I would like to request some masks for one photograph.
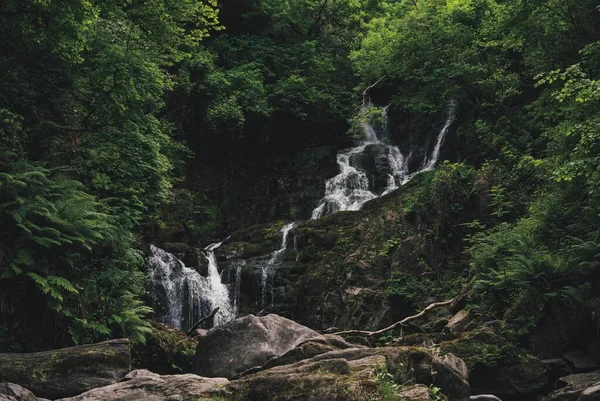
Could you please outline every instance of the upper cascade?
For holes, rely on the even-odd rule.
[[[398,147],[389,143],[388,134],[388,113],[389,105],[382,108],[380,121],[367,121],[361,122],[365,140],[359,142],[356,147],[342,150],[337,154],[337,163],[339,167],[340,173],[325,182],[325,195],[312,213],[312,219],[317,219],[329,214],[346,210],[354,211],[359,210],[366,202],[388,193],[407,183],[414,175],[433,169],[438,160],[442,144],[449,129],[455,118],[456,102],[450,101],[447,119],[437,138],[436,143],[429,157],[426,152],[420,170],[409,174],[409,163],[412,153],[405,157]],[[364,166],[369,163],[373,164],[378,171],[386,172],[387,180],[385,187],[380,189],[370,181]],[[370,115],[375,108],[369,101],[365,101],[361,109],[361,115]]]
[[[180,329],[187,329],[203,316],[208,316],[215,307],[220,308],[213,321],[215,326],[225,323],[235,318],[234,312],[228,289],[221,281],[216,262],[214,251],[220,244],[213,244],[206,249],[209,264],[208,277],[204,277],[195,270],[185,266],[176,256],[153,245],[150,245],[151,254],[148,261],[148,280],[155,290],[150,292],[152,299],[152,305],[163,322]]]

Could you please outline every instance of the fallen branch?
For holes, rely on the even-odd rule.
[[[389,75],[387,74],[386,74],[383,76],[373,84],[369,86],[364,90],[362,94],[363,98],[366,98],[367,94],[368,91],[377,85],[382,81]]]
[[[211,314],[210,315],[202,318],[198,321],[186,332],[186,336],[191,336],[200,325],[204,322],[208,320],[213,319],[216,314],[219,310],[221,308],[217,307],[211,312]]]
[[[417,319],[423,316],[428,312],[432,310],[437,308],[451,305],[455,298],[447,301],[433,303],[428,306],[419,313],[415,315],[407,317],[402,320],[395,323],[385,328],[375,331],[352,330],[332,333],[338,335],[360,335],[373,336],[381,334],[394,329],[399,326],[405,326],[409,322],[413,320]]]

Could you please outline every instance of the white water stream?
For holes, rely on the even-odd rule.
[[[200,275],[196,270],[186,267],[183,262],[173,255],[153,245],[150,245],[151,254],[148,263],[148,280],[164,294],[161,300],[154,300],[164,311],[163,322],[180,329],[186,329],[202,317],[207,316],[216,307],[220,308],[214,319],[214,326],[219,325],[234,319],[235,315],[233,307],[229,297],[229,292],[226,285],[222,283],[215,257],[214,250],[221,244],[213,244],[206,249],[209,264],[207,277]]]
[[[296,221],[285,225],[281,230],[282,240],[278,249],[272,253],[267,263],[262,266],[261,273],[261,303],[263,307],[266,307],[267,303],[266,297],[268,281],[273,278],[275,268],[280,261],[287,248],[288,237],[291,230],[297,225]],[[270,301],[272,307],[274,302],[273,286],[271,282]]]
[[[414,175],[433,169],[438,160],[442,144],[449,129],[455,118],[455,112],[456,106],[455,102],[450,102],[447,118],[443,127],[438,135],[436,143],[428,158],[427,152],[420,169],[410,175],[408,166],[412,153],[405,157],[397,146],[388,143],[388,105],[382,109],[382,120],[381,127],[375,127],[371,124],[364,122],[362,126],[366,139],[353,148],[341,150],[336,157],[340,173],[325,182],[325,195],[320,201],[317,207],[312,211],[312,218],[317,219],[329,214],[344,210],[355,211],[360,209],[366,202],[388,193],[407,183]],[[383,146],[386,150],[389,167],[387,185],[384,191],[380,194],[372,192],[369,186],[369,181],[366,171],[356,165],[353,159],[358,155],[365,153],[365,149],[371,145]],[[373,106],[368,103],[363,106],[363,112]]]
[[[456,103],[450,102],[445,123],[438,135],[435,145],[428,157],[425,151],[425,157],[418,171],[409,174],[408,166],[412,153],[405,157],[397,146],[388,143],[388,106],[382,109],[381,124],[374,125],[366,123],[362,124],[366,139],[360,142],[354,147],[340,151],[336,158],[340,173],[325,182],[325,195],[313,211],[311,218],[315,219],[343,210],[359,210],[366,202],[388,193],[407,183],[416,174],[433,169],[438,161],[442,144],[455,118]],[[209,315],[214,308],[219,307],[219,311],[214,318],[214,326],[220,325],[234,319],[239,307],[241,275],[245,260],[235,265],[234,296],[232,301],[227,285],[223,284],[218,268],[215,251],[222,243],[209,245],[204,251],[208,262],[208,274],[206,278],[195,270],[187,267],[172,254],[152,245],[148,265],[148,280],[154,287],[156,294],[151,294],[154,298],[155,308],[162,311],[162,321],[176,328],[187,329],[200,318]],[[280,264],[288,245],[288,236],[297,223],[293,222],[285,225],[281,231],[281,242],[279,248],[273,252],[261,268],[261,302],[263,308],[267,307],[267,293],[270,286],[270,305],[273,306],[274,296],[272,283],[276,268]],[[366,172],[355,159],[362,157],[370,157],[365,152],[369,146],[378,148],[378,162],[386,168],[387,176],[387,185],[380,194],[371,191],[368,177]],[[293,248],[297,248],[295,236]],[[382,147],[386,153],[381,153]]]

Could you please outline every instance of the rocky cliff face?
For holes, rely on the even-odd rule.
[[[273,274],[266,283],[267,291],[273,297],[265,304],[261,304],[261,271],[277,247],[283,222],[267,225],[259,225],[233,232],[230,239],[218,250],[219,263],[230,283],[235,286],[236,269],[241,269],[239,286],[240,296],[240,313],[267,310],[281,314],[314,328],[323,329],[334,326],[345,328],[349,327],[374,328],[390,323],[413,312],[430,297],[445,297],[458,290],[456,278],[464,267],[461,260],[460,223],[467,219],[476,201],[469,196],[461,199],[461,216],[453,220],[455,241],[450,241],[440,233],[451,228],[442,224],[436,227],[440,235],[431,235],[429,223],[423,220],[416,211],[414,202],[418,202],[418,192],[429,185],[429,176],[425,174],[398,191],[368,203],[360,212],[342,212],[320,219],[300,222],[289,232],[288,247],[273,268]]]

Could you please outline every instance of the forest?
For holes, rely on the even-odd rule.
[[[128,337],[135,351],[159,345],[170,353],[189,352],[161,337],[158,322],[165,323],[148,271],[155,245],[167,250],[206,277],[218,259],[225,292],[237,293],[232,315],[276,313],[321,332],[331,327],[352,331],[378,330],[417,313],[432,303],[460,299],[460,310],[469,312],[471,324],[454,339],[434,337],[467,362],[473,389],[478,375],[488,377],[514,362],[514,348],[545,361],[576,350],[600,364],[600,6],[596,0],[4,0],[0,2],[0,353],[29,353]],[[377,172],[377,155],[363,167],[371,202],[316,219],[313,212],[339,172],[341,150],[372,143],[366,126],[385,133],[381,143],[396,147],[405,165],[406,180],[393,175],[385,193],[387,175]],[[434,319],[425,325],[377,334],[377,346],[412,346],[418,342],[396,342],[406,333],[422,337],[436,332]],[[397,375],[377,366],[378,393],[368,400],[403,400]],[[506,390],[482,389],[505,400],[530,400],[551,390],[545,385],[533,392]],[[457,399],[437,384],[428,386],[427,399]],[[486,322],[497,322],[497,332],[479,345]],[[240,398],[217,395],[205,399],[283,400],[246,394]],[[438,133],[442,131],[434,161],[424,168]],[[464,339],[482,352],[460,354]],[[173,359],[174,373],[188,372],[185,362]],[[208,308],[177,328],[185,332]],[[280,266],[270,277],[264,262]],[[338,395],[315,399],[362,400]],[[235,279],[234,258],[244,259]],[[347,164],[361,157],[349,151]],[[225,240],[222,250],[209,246]],[[588,400],[575,397],[544,400]]]

